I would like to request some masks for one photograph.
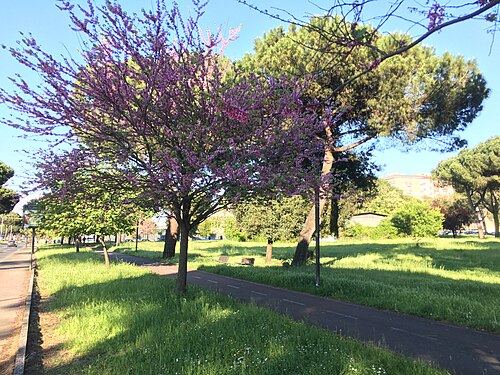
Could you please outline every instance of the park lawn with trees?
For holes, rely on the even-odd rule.
[[[43,358],[43,370],[45,374],[122,374],[126,373],[145,374],[277,374],[282,373],[313,374],[445,374],[445,372],[367,344],[363,344],[287,318],[269,310],[239,303],[230,298],[192,287],[182,296],[173,291],[174,280],[151,274],[147,270],[124,263],[113,263],[107,270],[98,255],[83,248],[78,254],[56,245],[42,246],[38,254],[38,285],[41,296],[40,321],[46,351]],[[27,369],[34,372],[41,369],[33,362]]]
[[[318,182],[314,167],[321,164],[323,143],[317,135],[337,119],[336,113],[317,115],[315,101],[302,101],[303,83],[287,77],[240,73],[223,56],[224,49],[235,36],[233,31],[226,38],[221,31],[200,38],[199,20],[206,4],[194,0],[190,16],[183,17],[177,5],[158,0],[152,10],[144,10],[139,14],[129,14],[117,1],[94,7],[90,2],[86,9],[64,2],[60,9],[66,13],[82,41],[78,60],[55,57],[41,48],[32,36],[24,38],[18,47],[8,49],[21,65],[38,72],[43,82],[40,86],[31,86],[19,77],[12,80],[17,89],[10,93],[0,89],[0,100],[30,121],[20,121],[20,116],[0,120],[5,124],[30,132],[50,137],[69,144],[73,149],[40,155],[38,188],[70,201],[82,186],[75,182],[74,176],[88,169],[98,170],[96,181],[113,193],[132,184],[135,193],[134,202],[150,201],[155,209],[169,211],[178,223],[180,260],[176,287],[179,292],[185,292],[189,233],[210,216],[236,203],[258,196],[290,195],[310,190]]]
[[[0,120],[4,124],[26,131],[71,144],[74,150],[62,153],[64,158],[79,166],[89,161],[115,169],[111,176],[100,175],[102,183],[118,177],[134,185],[142,198],[154,200],[155,208],[169,210],[176,221],[181,234],[179,271],[176,288],[185,292],[188,248],[186,240],[189,232],[213,214],[237,202],[260,196],[289,195],[320,190],[324,199],[336,152],[345,152],[378,137],[392,137],[410,145],[426,137],[444,141],[446,149],[463,146],[464,142],[453,133],[463,129],[477,116],[489,91],[474,62],[446,54],[438,58],[430,48],[418,46],[427,37],[445,27],[482,15],[490,22],[496,1],[465,4],[444,15],[446,6],[422,7],[430,22],[421,36],[415,39],[407,34],[395,33],[384,37],[377,28],[364,24],[363,7],[342,2],[321,17],[314,17],[287,30],[293,38],[284,38],[283,29],[273,30],[269,39],[264,38],[254,56],[239,64],[231,64],[223,55],[224,49],[236,36],[233,30],[227,38],[220,32],[201,37],[198,24],[206,5],[194,0],[191,16],[183,19],[177,6],[168,7],[166,1],[158,0],[152,10],[130,15],[115,1],[102,6],[76,7],[64,0],[59,8],[66,13],[82,41],[79,58],[55,57],[39,45],[33,36],[27,34],[10,52],[17,62],[38,73],[42,83],[33,86],[19,77],[11,79],[16,88],[10,91],[0,90],[0,99],[19,115]],[[307,248],[314,229],[309,215],[292,264],[301,264],[307,260]],[[64,195],[73,173],[61,173],[61,185],[56,193]],[[343,18],[333,13],[354,6],[353,19]],[[278,69],[268,61],[269,54],[282,56]],[[58,157],[44,157],[45,164],[55,166]],[[39,188],[48,188],[46,177],[37,181]],[[392,10],[381,17],[397,16]],[[268,49],[279,39],[285,42]],[[326,200],[321,198],[320,211]]]
[[[325,111],[331,111],[330,102],[338,103],[335,110],[341,113],[339,120],[328,126],[322,136],[325,142],[325,155],[321,174],[325,180],[341,181],[332,172],[335,162],[342,159],[344,152],[368,146],[373,139],[391,139],[404,148],[432,138],[432,147],[449,151],[464,146],[465,141],[454,135],[455,131],[463,129],[474,119],[482,108],[482,102],[488,95],[486,84],[474,61],[466,61],[463,57],[446,54],[438,57],[431,47],[418,45],[386,60],[390,52],[415,42],[407,35],[399,34],[382,35],[374,28],[361,22],[349,22],[334,12],[333,7],[330,14],[312,17],[301,25],[291,24],[287,31],[281,26],[269,31],[255,41],[253,53],[245,55],[240,63],[245,69],[263,71],[269,74],[284,74],[307,78],[305,97],[320,100]],[[314,209],[312,209],[301,232],[292,265],[305,264],[309,244],[314,232]],[[328,188],[321,193],[320,212],[325,208]]]
[[[432,173],[435,178],[445,183],[452,185],[455,190],[464,195],[468,203],[470,211],[476,212],[475,221],[480,232],[480,236],[484,235],[484,231],[482,223],[483,219],[483,210],[487,210],[492,215],[495,228],[495,237],[500,237],[500,221],[499,217],[500,207],[500,137],[496,136],[489,139],[472,148],[462,150],[457,156],[442,161]]]
[[[313,263],[300,267],[283,267],[282,262],[290,262],[294,252],[294,243],[278,242],[273,245],[273,262],[265,264],[266,242],[206,241],[192,241],[189,261],[192,268],[328,297],[447,322],[497,333],[500,333],[500,320],[498,314],[500,310],[500,241],[491,237],[481,241],[471,236],[457,239],[447,238],[421,239],[417,242],[412,238],[387,240],[343,240],[332,243],[323,243],[321,249],[321,287],[315,287],[315,272]],[[161,260],[162,243],[144,242],[136,253],[133,245],[124,245],[110,250]],[[247,267],[236,264],[243,257],[255,257],[255,267]],[[229,256],[229,262],[223,265],[217,262],[220,255]],[[174,258],[167,261],[173,264],[178,260]]]

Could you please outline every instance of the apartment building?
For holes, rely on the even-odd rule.
[[[430,174],[389,174],[383,178],[393,186],[403,191],[404,194],[409,195],[418,199],[423,200],[426,198],[431,198],[431,199],[453,195],[454,189],[450,186],[442,186],[434,181],[432,179]]]

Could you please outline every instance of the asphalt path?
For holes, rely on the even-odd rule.
[[[0,370],[10,367],[10,363],[5,362],[13,362],[19,340],[19,331],[21,327],[21,319],[23,314],[29,279],[30,259],[30,250],[21,244],[20,247],[8,247],[4,245],[0,245]]]
[[[241,301],[269,308],[294,319],[307,322],[341,335],[376,344],[402,354],[422,359],[448,370],[454,374],[472,375],[481,374],[500,374],[500,335],[491,334],[476,330],[451,325],[403,314],[381,310],[270,286],[200,271],[188,271],[188,283],[231,296]],[[176,272],[175,266],[165,266],[151,260],[115,253],[111,253],[112,258],[149,268],[157,274],[173,276]]]
[[[1,263],[5,260],[6,260],[14,254],[19,248],[15,247],[7,247],[7,245],[2,245],[4,244],[0,245],[0,263]]]

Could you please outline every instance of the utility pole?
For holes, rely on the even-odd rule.
[[[316,246],[315,250],[316,256],[316,287],[320,287],[320,189],[318,185],[315,192],[315,225],[316,229],[315,233],[316,239]]]

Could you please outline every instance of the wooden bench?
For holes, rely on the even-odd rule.
[[[251,258],[243,257],[241,262],[238,264],[250,266],[254,266],[255,258]]]
[[[237,264],[249,266],[254,266],[255,258],[251,258],[243,257],[241,261],[236,263]],[[220,256],[217,261],[217,262],[222,263],[228,263],[229,261],[229,256]]]

